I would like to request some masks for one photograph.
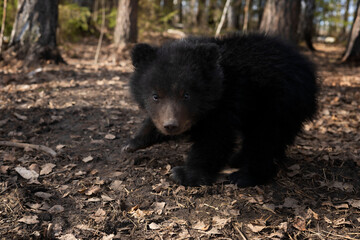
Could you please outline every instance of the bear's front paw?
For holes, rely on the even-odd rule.
[[[186,186],[194,186],[205,185],[209,185],[214,182],[216,176],[210,174],[203,171],[199,169],[193,168],[186,166],[179,166],[173,168],[170,176],[176,183]]]
[[[122,152],[126,152],[130,153],[134,152],[140,148],[135,144],[136,143],[132,140],[129,141],[129,142],[122,146],[121,151]]]
[[[253,186],[266,184],[269,180],[269,179],[259,176],[255,176],[250,174],[248,171],[240,170],[239,171],[232,173],[229,177],[230,183],[236,184],[239,188],[251,187]]]

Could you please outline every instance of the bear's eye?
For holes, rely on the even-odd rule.
[[[188,93],[184,93],[183,97],[185,101],[186,100],[189,100],[190,98],[190,94]]]
[[[158,101],[159,100],[159,96],[157,94],[153,94],[153,96],[152,96],[154,101]]]

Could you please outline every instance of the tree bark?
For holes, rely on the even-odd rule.
[[[260,27],[260,23],[261,25],[264,9],[265,1],[263,0],[258,0],[257,13],[258,11],[258,23],[257,28],[259,29]]]
[[[27,66],[36,65],[45,60],[46,61],[50,60],[56,63],[65,63],[57,48],[56,37],[56,32],[58,16],[58,0],[47,1],[37,0],[18,0],[18,7],[10,41],[11,50],[15,50],[17,58],[24,60],[24,65]]]
[[[227,29],[231,31],[237,29],[237,15],[236,8],[235,3],[236,5],[236,0],[231,0],[228,11],[227,16]]]
[[[343,21],[344,21],[343,24],[342,31],[341,29],[340,39],[344,40],[345,39],[347,24],[348,19],[349,15],[349,12],[350,0],[347,0],[346,3],[344,16]]]
[[[260,26],[260,31],[265,32],[266,34],[278,36],[284,39],[288,40],[292,42],[297,42],[297,31],[301,6],[301,0],[268,0],[266,3],[262,19]]]
[[[360,0],[358,0],[357,5],[356,12],[356,16],[353,23],[350,36],[349,39],[346,50],[343,57],[341,61],[344,62],[350,63],[351,62],[360,62]]]
[[[137,42],[137,37],[138,33],[137,22],[138,0],[119,0],[118,4],[116,24],[114,35],[114,41],[116,46],[124,45]]]
[[[252,1],[250,0],[246,0],[246,2],[244,10],[244,18],[243,31],[246,32],[248,31],[250,16],[251,7]]]
[[[305,4],[306,4],[305,8],[304,19],[304,30],[303,28],[304,39],[307,46],[311,51],[315,51],[312,40],[314,29],[313,21],[314,17],[315,9],[315,0],[305,0]]]

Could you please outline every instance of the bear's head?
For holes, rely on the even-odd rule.
[[[132,60],[135,70],[132,76],[130,85],[132,94],[135,99],[141,108],[145,110],[153,122],[160,132],[166,135],[177,135],[187,131],[196,123],[201,119],[205,118],[213,108],[215,108],[222,94],[223,84],[223,75],[220,63],[220,55],[218,46],[213,43],[200,43],[188,42],[184,40],[167,44],[161,47],[154,47],[147,44],[137,44],[132,51]]]

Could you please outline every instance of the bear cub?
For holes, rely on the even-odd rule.
[[[132,60],[135,70],[131,78],[130,87],[133,97],[138,104],[148,115],[138,133],[121,150],[131,152],[171,139],[177,136],[188,135],[193,143],[187,157],[185,165],[173,168],[171,178],[179,184],[193,186],[210,184],[214,182],[219,172],[227,164],[239,167],[239,171],[230,175],[230,181],[240,187],[252,186],[266,183],[276,175],[274,160],[285,158],[286,147],[293,143],[294,139],[301,129],[304,122],[313,118],[317,108],[316,96],[318,91],[314,66],[291,46],[277,39],[259,34],[245,35],[236,34],[221,38],[192,37],[179,40],[157,47],[146,44],[137,44],[132,51]],[[240,147],[238,138],[242,139]]]

